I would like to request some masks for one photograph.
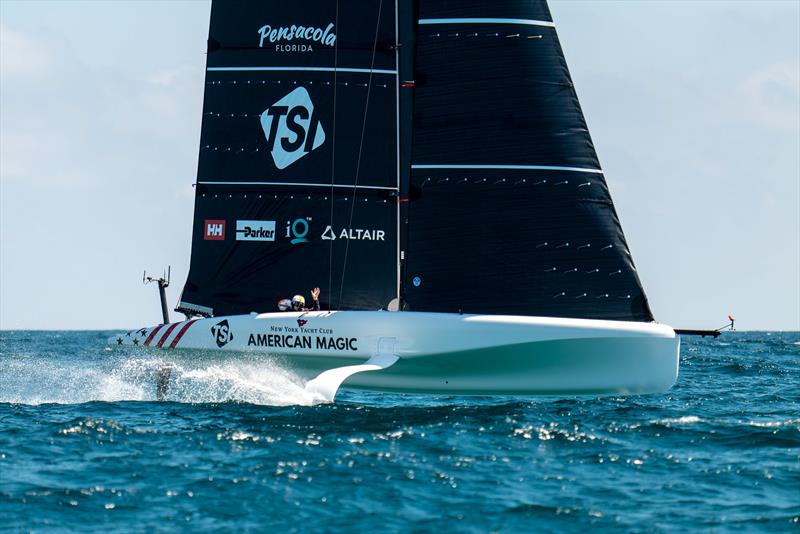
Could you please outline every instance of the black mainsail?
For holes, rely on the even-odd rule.
[[[397,297],[397,101],[394,5],[379,3],[322,3],[241,1],[212,4],[190,270],[178,309],[185,312],[221,315],[274,310],[278,299],[319,286],[324,287],[323,304],[334,309],[379,309]]]
[[[274,310],[276,299],[318,285],[324,285],[330,309],[380,309],[399,299],[402,310],[523,315],[644,321],[653,319],[611,198],[545,1],[431,0],[399,3],[376,0],[369,2],[217,2],[212,11],[190,274],[178,310],[218,315]]]

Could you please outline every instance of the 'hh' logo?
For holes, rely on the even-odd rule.
[[[215,338],[215,341],[218,347],[221,348],[229,342],[233,340],[233,335],[230,329],[229,324],[227,320],[223,320],[215,325],[211,329],[212,334]]]
[[[225,232],[226,220],[204,220],[204,240],[225,240]]]
[[[298,87],[268,108],[261,115],[261,123],[274,163],[278,169],[284,169],[324,143],[326,137],[318,116],[314,114],[314,108],[307,90],[302,87]]]

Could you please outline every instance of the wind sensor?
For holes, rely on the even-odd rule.
[[[147,283],[157,282],[158,284],[163,324],[168,324],[170,321],[166,297],[166,293],[165,289],[169,286],[171,275],[171,266],[168,266],[167,272],[157,279],[146,275],[146,269],[143,273],[143,284],[149,284]]]

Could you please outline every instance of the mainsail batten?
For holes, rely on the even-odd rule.
[[[331,73],[336,72],[346,73],[377,74],[382,74],[397,75],[397,70],[359,68],[337,67],[294,67],[286,66],[274,67],[252,66],[246,67],[208,67],[207,72],[292,72],[296,71],[305,72],[327,72]]]
[[[489,169],[500,170],[544,170],[569,171],[601,174],[604,172],[600,169],[556,166],[548,165],[497,165],[475,164],[420,164],[416,165],[412,164],[411,169],[454,169],[485,170]]]
[[[499,18],[435,18],[431,19],[421,19],[418,21],[420,25],[451,24],[515,24],[535,26],[554,27],[554,23],[550,21],[527,19]]]

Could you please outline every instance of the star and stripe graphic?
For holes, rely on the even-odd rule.
[[[181,340],[193,324],[200,319],[192,319],[186,321],[164,324],[156,326],[151,329],[144,328],[121,335],[116,338],[116,345],[129,345],[160,348],[165,349],[173,349],[177,348]]]

